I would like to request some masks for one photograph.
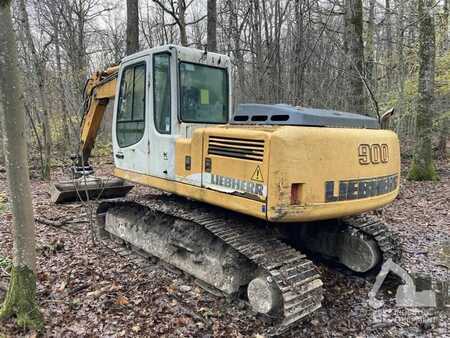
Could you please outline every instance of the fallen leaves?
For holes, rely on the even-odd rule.
[[[119,295],[117,298],[115,303],[119,305],[128,305],[129,303],[128,298],[122,295]]]
[[[89,224],[69,221],[84,219],[87,213],[80,204],[60,205],[50,205],[46,192],[47,184],[39,181],[32,181],[36,216],[57,222],[66,221],[62,228],[37,223],[37,247],[47,249],[38,251],[38,297],[46,319],[45,336],[137,336],[202,337],[211,336],[264,338],[262,334],[270,324],[270,319],[256,315],[242,302],[231,301],[211,295],[195,285],[194,281],[184,275],[169,272],[153,259],[147,263],[153,267],[149,273],[130,263],[129,259],[113,253],[104,246],[91,246]],[[449,212],[446,206],[450,189],[449,177],[441,174],[441,181],[437,183],[402,181],[402,194],[394,203],[384,209],[382,216],[400,236],[407,250],[405,263],[422,271],[430,271],[435,274],[448,273],[448,269],[435,267],[440,251],[431,249],[448,240]],[[323,276],[325,290],[323,307],[314,318],[308,319],[300,326],[286,333],[285,337],[331,336],[345,336],[364,337],[373,330],[381,330],[373,320],[373,314],[364,305],[371,286],[367,281],[338,273],[322,264],[319,268]],[[387,302],[384,310],[391,318],[389,331],[392,336],[404,336],[403,328],[419,323],[399,314],[392,303]],[[11,220],[10,213],[0,213],[0,257],[10,257],[13,248],[10,228]],[[11,322],[7,322],[0,329],[0,336],[23,336]],[[147,188],[137,187],[136,198],[152,191]],[[6,184],[0,179],[0,196],[5,195]],[[387,299],[392,299],[396,293],[386,290]],[[8,277],[0,274],[0,283],[8,281]],[[73,233],[66,232],[63,228],[70,229]],[[28,333],[30,338],[34,338],[33,333]]]

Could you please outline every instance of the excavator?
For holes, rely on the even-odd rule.
[[[335,261],[358,274],[377,272],[386,260],[398,261],[401,255],[400,245],[394,234],[374,215],[374,211],[392,202],[399,192],[400,164],[399,140],[395,133],[381,128],[392,112],[376,118],[350,113],[277,104],[234,104],[231,62],[227,55],[173,45],[166,45],[139,52],[125,57],[119,65],[96,73],[87,81],[79,150],[74,159],[74,173],[80,178],[53,184],[52,198],[56,203],[86,198],[113,198],[98,203],[97,226],[100,232],[117,238],[189,274],[206,286],[228,296],[240,295],[247,300],[254,312],[262,314],[274,321],[273,327],[279,332],[299,323],[320,308],[323,297],[322,283],[318,270],[310,258],[319,255]],[[106,107],[113,98],[112,144],[114,160],[113,180],[105,182],[94,176],[89,160]],[[132,200],[124,197],[134,184],[156,188],[164,192]]]

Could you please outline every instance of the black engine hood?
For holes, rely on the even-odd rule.
[[[332,110],[298,107],[282,104],[269,105],[267,104],[240,104],[237,111],[231,119],[231,124],[247,124],[270,125],[293,125],[306,126],[329,127],[372,129],[379,129],[379,124],[376,118],[366,116],[352,113],[342,112]]]

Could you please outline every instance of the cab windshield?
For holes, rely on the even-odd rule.
[[[226,123],[228,120],[228,106],[229,102],[228,95],[228,82],[226,69],[184,62],[180,62],[180,112],[182,121],[186,122],[201,123]]]

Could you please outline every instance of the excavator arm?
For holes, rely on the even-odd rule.
[[[84,93],[83,116],[80,131],[80,141],[77,154],[71,157],[74,162],[72,169],[75,178],[71,180],[56,182],[50,186],[51,199],[55,203],[71,202],[79,200],[86,200],[104,198],[115,198],[124,196],[134,187],[120,179],[116,178],[94,177],[92,168],[89,164],[89,159],[107,106],[109,102],[116,94],[117,77],[119,68],[118,66],[108,68],[104,71],[95,73],[86,83]]]
[[[89,160],[103,116],[110,99],[114,98],[116,92],[117,78],[119,67],[115,66],[109,68],[104,71],[97,71],[86,83],[84,93],[83,118],[81,123],[80,138],[78,153],[71,159],[75,160],[74,172],[77,176],[89,174],[93,172],[92,168],[89,164]]]

